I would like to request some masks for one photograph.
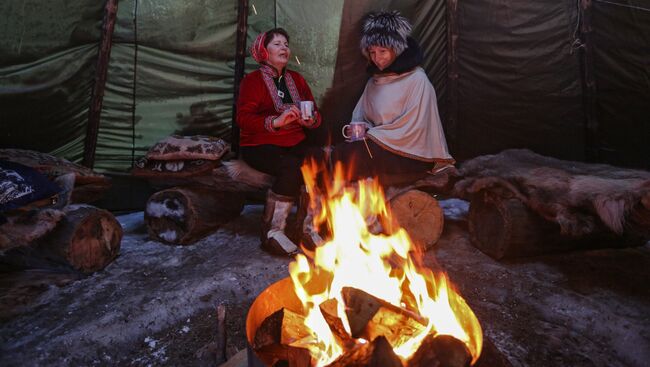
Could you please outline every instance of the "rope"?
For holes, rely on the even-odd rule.
[[[632,9],[643,11],[649,11],[650,13],[650,8],[646,8],[639,6],[626,4],[615,2],[608,1],[604,0],[596,0],[594,1],[599,2],[614,5]]]

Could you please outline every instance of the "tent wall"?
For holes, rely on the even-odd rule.
[[[595,142],[598,160],[615,165],[650,168],[650,2],[642,0],[620,2],[625,6],[618,5],[614,2],[597,1],[593,2],[594,59],[595,79],[597,92],[596,103],[597,133]]]
[[[195,134],[206,134],[220,136],[229,139],[231,116],[237,13],[237,3],[232,1],[199,0],[190,2],[182,2],[171,0],[123,0],[119,5],[97,147],[95,168],[106,170],[129,170],[134,160],[145,154],[148,148],[161,138],[173,133],[190,135]]]
[[[0,90],[0,147],[12,147],[45,151],[79,161],[82,157],[91,88],[94,76],[94,62],[97,52],[103,8],[102,2],[92,2],[84,0],[55,1],[45,2],[37,0],[2,0],[0,4]]]
[[[540,153],[562,158],[581,160],[585,158],[584,120],[579,58],[572,45],[577,25],[577,6],[574,0],[521,2],[488,2],[477,0],[467,0],[458,2],[460,35],[458,43],[459,75],[457,140],[453,142],[457,159],[464,159],[483,154],[496,153],[507,148],[528,148]]]
[[[596,89],[594,130],[587,131],[584,97],[582,41],[580,31],[580,0],[509,2],[458,0],[458,77],[454,94],[458,102],[449,142],[454,156],[460,160],[515,147],[529,148],[554,157],[581,160],[593,159],[619,165],[650,168],[649,49],[650,19],[643,0],[593,0],[591,13],[593,57]],[[128,171],[137,157],[142,156],[154,142],[171,133],[216,135],[229,140],[232,117],[237,1],[228,0],[198,0],[187,2],[168,0],[121,0],[119,5],[97,144],[95,167],[103,171]],[[81,161],[104,3],[79,0],[42,2],[33,0],[6,0],[0,3],[1,22],[0,26],[0,146],[25,148],[54,153],[75,161]],[[330,1],[256,0],[249,3],[248,45],[259,32],[279,25],[289,30],[294,57],[288,66],[306,75],[327,123],[315,136],[320,142],[337,141],[341,125],[347,122],[367,79],[365,61],[358,50],[361,16],[372,10],[397,9],[414,22],[414,34],[425,51],[425,68],[437,92],[444,126],[448,125],[447,15],[446,0],[336,0]],[[245,71],[252,71],[258,66],[248,57]]]

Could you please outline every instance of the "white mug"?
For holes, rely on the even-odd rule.
[[[301,100],[300,105],[301,116],[303,120],[307,120],[312,118],[313,116],[313,112],[314,102],[312,101],[302,101]]]
[[[356,141],[365,139],[366,131],[367,127],[367,123],[363,121],[353,121],[348,124],[344,125],[342,129],[342,135],[347,139],[351,141]],[[346,128],[350,127],[350,136],[346,135]]]

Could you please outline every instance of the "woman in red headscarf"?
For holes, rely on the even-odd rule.
[[[315,106],[312,118],[303,119],[298,106],[301,101],[315,101],[306,80],[298,73],[286,68],[291,54],[288,33],[283,28],[274,28],[259,35],[251,48],[251,54],[260,65],[259,69],[245,76],[240,85],[240,92],[237,104],[237,122],[240,128],[240,150],[244,161],[254,168],[276,177],[272,187],[268,192],[263,219],[262,236],[262,247],[274,253],[289,254],[299,249],[284,233],[287,218],[303,183],[300,167],[309,148],[305,141],[305,129],[312,129],[320,126],[321,118]]]

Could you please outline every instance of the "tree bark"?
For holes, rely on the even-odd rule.
[[[190,187],[178,187],[165,190],[156,193],[148,200],[145,212],[145,221],[148,228],[149,236],[153,239],[167,243],[184,245],[191,244],[218,228],[222,224],[240,214],[243,207],[245,198],[243,193],[229,192],[223,192],[207,186],[194,186]]]
[[[65,216],[54,230],[39,242],[39,248],[72,266],[72,267],[85,273],[91,273],[102,269],[112,262],[117,256],[120,249],[123,233],[121,225],[110,212],[88,205],[69,205],[63,209]]]
[[[427,193],[417,190],[409,190],[395,197],[390,200],[390,205],[392,212],[393,223],[382,223],[384,228],[390,233],[396,225],[405,229],[415,244],[424,250],[428,250],[435,245],[441,236],[444,224],[444,217],[443,212],[437,200]]]

